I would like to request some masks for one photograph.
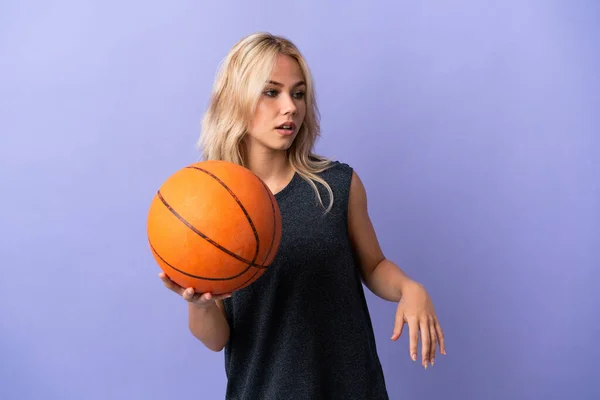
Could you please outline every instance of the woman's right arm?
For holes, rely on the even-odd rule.
[[[189,301],[189,328],[193,335],[199,340],[208,348],[213,351],[218,352],[222,350],[226,345],[230,335],[230,328],[224,313],[224,306],[222,300],[210,301],[210,304],[205,306],[199,306]]]
[[[196,293],[193,288],[189,288],[185,289],[174,282],[162,271],[159,276],[166,287],[179,295],[188,302],[188,323],[191,333],[209,349],[213,351],[218,352],[222,350],[228,342],[230,334],[230,328],[226,317],[223,303],[223,299],[231,297],[231,294],[225,294],[217,296],[213,296],[209,293]]]

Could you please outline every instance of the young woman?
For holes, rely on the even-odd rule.
[[[445,354],[444,337],[429,296],[423,286],[411,279],[382,253],[367,211],[367,197],[360,178],[349,165],[313,154],[313,147],[320,132],[313,82],[306,61],[294,44],[284,38],[258,32],[240,40],[229,52],[216,79],[211,103],[205,115],[199,144],[204,159],[225,160],[243,165],[260,177],[274,193],[281,211],[283,230],[280,247],[276,259],[264,275],[252,285],[231,294],[216,296],[177,286],[163,273],[159,274],[166,287],[180,295],[189,303],[189,329],[204,345],[215,352],[225,349],[228,399],[345,399],[377,400],[388,398],[362,284],[382,299],[398,303],[392,340],[398,340],[407,322],[409,331],[409,356],[416,361],[420,334],[422,366],[433,365],[437,347]]]

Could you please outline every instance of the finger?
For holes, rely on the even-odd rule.
[[[232,297],[232,293],[225,293],[220,295],[214,296],[213,295],[213,300],[223,300]]]
[[[193,288],[186,288],[182,293],[182,295],[183,299],[189,302],[191,302],[195,300],[199,297]]]
[[[161,271],[158,275],[159,277],[163,282],[170,281],[170,278],[166,275],[167,274]]]
[[[408,321],[409,333],[409,342],[410,356],[413,361],[416,361],[417,357],[418,335],[419,331],[419,327],[416,318],[412,318]]]
[[[429,361],[432,366],[434,365],[434,361],[435,359],[438,341],[437,334],[435,326],[435,322],[431,316],[428,321],[428,325],[429,329],[430,337],[431,342],[430,347]]]
[[[419,325],[421,336],[421,342],[422,346],[421,351],[422,365],[427,368],[428,361],[430,353],[430,343],[431,345],[430,337],[429,328],[427,319],[422,319]]]
[[[184,298],[189,301],[202,304],[207,303],[221,299],[229,297],[229,294],[218,295],[216,296],[209,292],[204,293],[202,294],[197,292],[192,288],[186,289]]]
[[[193,299],[194,302],[200,303],[205,304],[203,303],[208,303],[215,300],[213,294],[209,292],[201,294],[199,293],[195,293],[195,297]]]
[[[396,313],[395,322],[393,332],[391,339],[392,340],[396,341],[402,334],[404,327],[405,322],[404,313],[400,311]]]
[[[182,295],[183,291],[183,288],[171,280],[166,274],[162,273],[163,274],[159,274],[159,276],[167,288],[180,295]]]
[[[438,317],[434,317],[434,321],[440,349],[441,354],[447,355],[446,351],[445,342],[443,331],[441,327],[437,318]]]

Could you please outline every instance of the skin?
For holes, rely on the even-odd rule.
[[[253,121],[251,122],[249,131],[244,140],[248,157],[248,167],[260,177],[275,194],[289,183],[294,172],[288,162],[286,152],[292,144],[297,135],[306,114],[306,110],[304,76],[297,62],[288,56],[279,56],[269,81],[258,102]],[[288,121],[292,121],[297,125],[294,134],[290,136],[282,136],[274,128]]]
[[[395,264],[384,256],[368,213],[366,189],[355,171],[352,177],[349,200],[348,223],[350,239],[356,253],[363,282],[376,295],[385,300],[398,303],[391,340],[397,341],[407,324],[409,332],[409,355],[413,362],[417,360],[419,338],[421,342],[421,364],[425,367],[433,365],[438,346],[442,354],[446,354],[443,332],[428,293],[421,284],[411,279]],[[306,109],[302,71],[296,61],[288,56],[280,55],[270,79],[260,99],[248,133],[243,141],[248,159],[248,167],[264,181],[274,194],[290,183],[294,172],[287,160],[286,151],[292,144],[305,117]],[[229,337],[229,327],[224,315],[222,300],[232,294],[212,297],[210,293],[195,293],[192,288],[184,289],[172,282],[162,271],[159,275],[167,287],[182,296],[189,304],[190,331],[210,349],[220,351],[225,345]],[[294,135],[281,136],[275,128],[288,120],[296,124]]]

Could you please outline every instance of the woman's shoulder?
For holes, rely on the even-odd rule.
[[[319,174],[322,179],[325,180],[334,192],[339,192],[343,195],[346,195],[350,188],[354,170],[352,166],[348,163],[342,160],[334,159],[329,161],[326,168]]]
[[[322,172],[339,172],[346,171],[344,172],[352,171],[352,168],[350,164],[339,159],[329,158],[314,154],[310,154],[309,158],[312,162],[320,164],[325,166]]]
[[[348,163],[341,160],[334,159],[329,162],[326,170],[323,172],[333,175],[340,175],[345,176],[349,175],[351,176],[354,170],[352,166]]]
[[[316,161],[320,170],[317,174],[321,179],[323,179],[334,192],[339,191],[345,192],[349,190],[351,182],[353,177],[354,169],[350,163],[339,159],[332,158],[328,158],[321,156],[312,155],[310,159]]]

